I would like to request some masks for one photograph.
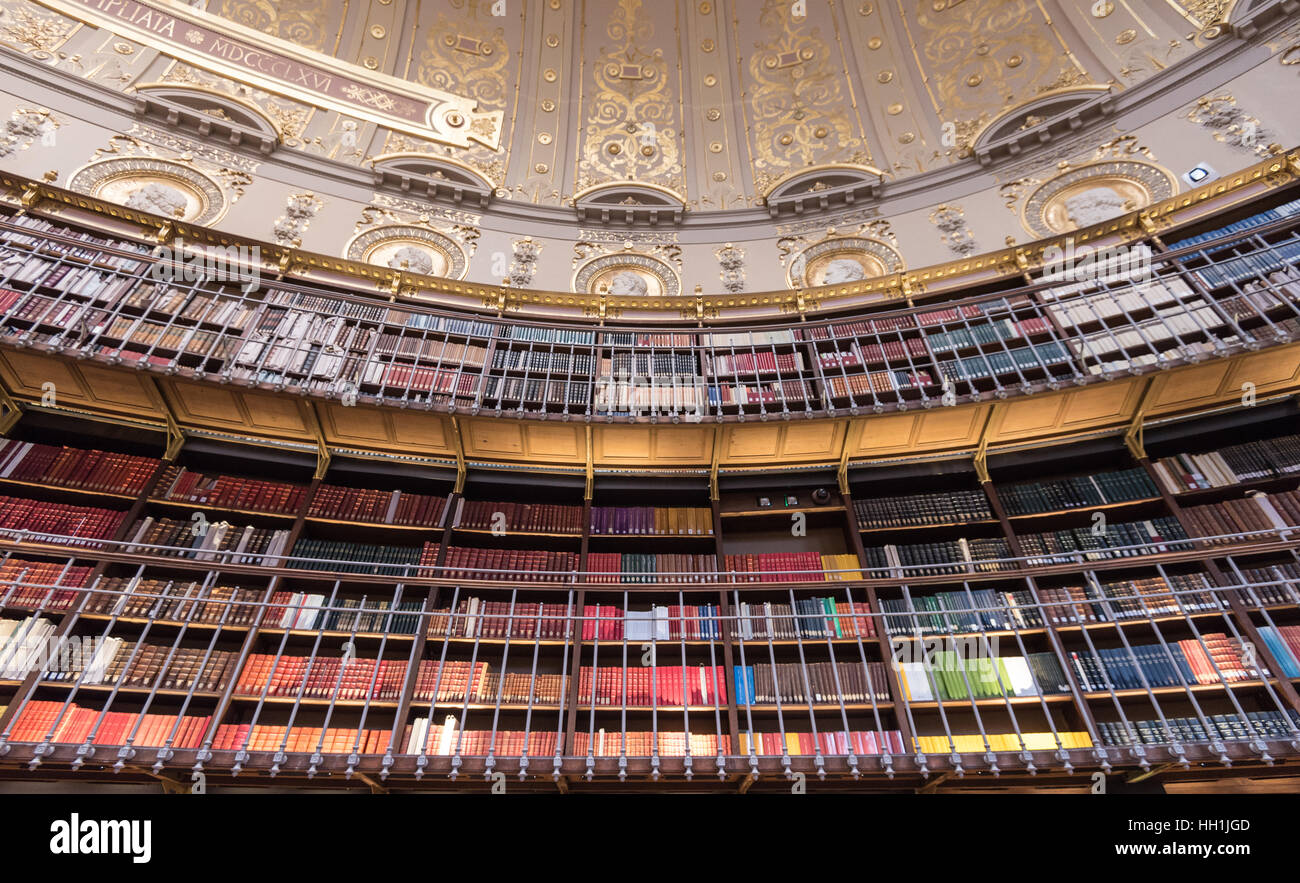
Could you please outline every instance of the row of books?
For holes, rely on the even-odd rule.
[[[894,496],[873,496],[853,500],[859,528],[866,529],[945,524],[960,524],[990,520],[994,518],[983,490],[955,489],[941,493],[925,493]]]
[[[726,670],[724,666],[684,665],[674,666],[653,665],[637,667],[596,667],[584,666],[580,669],[578,704],[598,707],[621,706],[642,707],[719,706],[727,704]]]
[[[136,575],[131,577],[115,576],[102,577],[96,584],[96,591],[90,592],[81,612],[83,616],[116,616],[120,618],[156,619],[164,621],[210,625],[223,624],[232,627],[247,627],[256,623],[265,591],[217,585],[205,588],[198,582],[180,582]]]
[[[864,601],[839,601],[827,596],[807,599],[796,599],[793,605],[776,602],[741,602],[736,605],[737,620],[735,637],[745,641],[862,638],[874,637],[876,633],[874,621],[869,604]]]
[[[235,684],[235,694],[246,696],[266,696],[314,699],[363,700],[396,701],[400,698],[408,667],[407,659],[372,659],[323,655],[312,657],[250,653]],[[422,660],[422,665],[432,660]]]
[[[1208,715],[1205,719],[1178,717],[1159,720],[1119,721],[1098,722],[1097,727],[1103,744],[1110,746],[1126,746],[1140,744],[1161,744],[1173,742],[1211,742],[1219,739],[1234,740],[1254,739],[1257,734],[1267,740],[1293,741],[1300,726],[1300,714],[1291,709],[1285,714],[1281,711],[1251,711],[1244,714],[1230,713]]]
[[[496,756],[523,756],[540,757],[553,756],[556,751],[558,732],[551,730],[510,731],[498,730],[467,730],[458,728],[456,718],[448,714],[442,724],[431,725],[428,718],[417,718],[405,728],[402,743],[407,755],[457,756],[485,756],[490,753]]]
[[[1269,650],[1277,661],[1281,669],[1279,676],[1289,678],[1300,678],[1300,626],[1294,625],[1276,626],[1270,625],[1259,627],[1259,632]]]
[[[445,497],[398,490],[389,491],[322,484],[316,488],[307,513],[309,517],[326,518],[368,523],[435,527],[440,525],[447,501]]]
[[[1070,652],[1070,658],[1082,689],[1088,692],[1114,690],[1140,690],[1146,687],[1178,687],[1195,684],[1208,685],[1258,679],[1262,673],[1242,658],[1240,642],[1221,633],[1202,634],[1200,642],[1195,638],[1167,642],[1163,645],[1131,645],[1127,647],[1097,648],[1091,652]]]
[[[623,610],[615,605],[585,605],[583,609],[582,637],[583,641],[619,641],[638,642],[678,640],[699,641],[722,639],[719,617],[721,610],[717,604],[655,606],[648,610]]]
[[[897,730],[863,731],[822,730],[815,734],[808,732],[758,732],[740,731],[739,736],[741,754],[761,756],[813,756],[817,754],[843,756],[868,756],[885,754],[898,755],[906,753],[901,733]]]
[[[1026,339],[1035,334],[1046,333],[1052,330],[1047,320],[1039,316],[1019,320],[1008,318],[999,319],[929,334],[925,338],[934,352],[941,352],[1003,344],[1007,341]]]
[[[1079,560],[1095,560],[1146,555],[1155,552],[1178,551],[1192,548],[1189,543],[1174,542],[1187,539],[1187,535],[1177,519],[1169,516],[1136,522],[1113,522],[1106,524],[1104,531],[1094,532],[1093,528],[1072,528],[1019,536],[1020,543],[1030,565],[1044,565],[1073,562]],[[1124,548],[1132,546],[1149,546],[1150,548]]]
[[[374,634],[415,634],[418,630],[421,602],[414,600],[391,602],[387,600],[344,598],[327,599],[324,594],[283,591],[276,591],[271,595],[262,624],[262,628],[300,630],[314,630]]]
[[[1271,530],[1276,535],[1277,530],[1291,526],[1300,526],[1300,490],[1267,494],[1253,494],[1244,499],[1223,501],[1207,505],[1184,507],[1183,512],[1193,534],[1198,537],[1222,537],[1210,543],[1229,544],[1240,541],[1232,539],[1232,535]],[[1274,537],[1263,536],[1252,539],[1269,539]]]
[[[592,375],[593,357],[591,353],[572,353],[564,351],[530,350],[515,350],[498,348],[494,351],[491,366],[492,370],[512,370],[523,371],[529,374]]]
[[[973,588],[970,592],[950,591],[924,595],[914,594],[904,598],[878,598],[885,625],[890,636],[921,636],[1043,627],[1043,619],[1030,591],[1020,590],[1012,592]]]
[[[951,381],[972,381],[1012,375],[1020,376],[1024,373],[1072,362],[1071,353],[1062,343],[1052,342],[998,351],[962,358],[939,361],[938,366],[940,375]]]
[[[137,497],[144,489],[160,461],[155,458],[95,450],[86,450],[5,439],[0,439],[0,478],[40,483]]]
[[[520,639],[567,640],[572,634],[571,613],[569,605],[561,603],[490,601],[473,596],[459,599],[454,612],[448,607],[434,612],[429,620],[428,637],[475,638],[498,639],[508,637]]]
[[[865,548],[869,567],[876,569],[887,569],[895,573],[957,574],[967,572],[988,572],[1014,569],[1015,563],[1008,560],[1012,553],[1007,541],[1001,538],[963,538],[915,544],[888,544],[882,547],[869,547]]]
[[[419,337],[393,332],[384,332],[379,335],[374,346],[374,353],[379,356],[403,358],[435,364],[460,365],[482,368],[486,358],[488,349],[484,346],[444,339]]]
[[[459,528],[500,532],[513,531],[570,534],[582,534],[582,506],[545,503],[496,502],[461,499],[457,500],[452,525]]]
[[[998,486],[998,494],[1009,515],[1016,516],[1086,507],[1156,497],[1159,493],[1142,467],[1070,477],[1056,480],[1017,483]]]
[[[211,750],[245,751],[304,753],[376,755],[384,753],[390,745],[392,733],[386,729],[358,729],[339,727],[317,727],[262,724],[220,724],[214,734]]]
[[[1169,243],[1169,249],[1175,250],[1213,240],[1229,234],[1247,231],[1256,227],[1266,225],[1300,213],[1300,198],[1282,204],[1274,208],[1264,210],[1228,224],[1209,231]]]
[[[234,524],[224,520],[212,522],[201,519],[185,519],[148,516],[136,522],[127,532],[126,539],[130,542],[125,551],[170,557],[181,557],[230,563],[278,565],[277,557],[285,554],[290,530]],[[144,546],[161,546],[170,548],[140,548],[133,544]]]
[[[54,682],[79,683],[86,685],[116,685],[122,688],[148,690],[156,687],[160,690],[208,693],[217,693],[224,690],[238,665],[238,652],[201,648],[174,647],[155,644],[137,643],[118,637],[100,637],[89,639],[82,637],[75,653],[66,654],[72,663],[47,670],[43,679]],[[93,646],[93,654],[86,658],[85,649]]]
[[[615,583],[622,584],[645,583],[684,583],[711,580],[716,569],[716,557],[712,554],[668,553],[623,553],[589,552],[587,557],[588,581],[595,583]]]
[[[809,704],[862,704],[891,701],[888,678],[884,662],[853,662],[773,663],[735,666],[736,705],[770,705],[790,703]]]
[[[861,579],[860,564],[855,554],[825,554],[814,552],[787,552],[783,553],[760,553],[726,554],[723,564],[727,572],[740,582],[782,583],[787,582],[836,581]]]
[[[773,350],[762,352],[735,352],[728,354],[710,355],[706,353],[703,360],[705,372],[719,377],[746,374],[797,374],[805,368],[803,354],[799,351],[780,353]]]
[[[99,539],[112,538],[124,523],[127,512],[100,507],[48,502],[4,495],[0,495],[0,529],[23,530],[38,537],[45,535]]]
[[[423,565],[433,563],[428,554],[430,550],[436,555],[437,543],[426,543],[420,546],[377,544],[301,537],[294,543],[292,566],[307,569],[356,573],[398,575],[414,574]]]
[[[575,552],[546,550],[489,549],[451,546],[447,548],[444,569],[439,575],[451,579],[499,579],[528,582],[561,580],[577,570],[580,556]]]
[[[290,483],[199,472],[173,464],[167,467],[154,494],[159,499],[243,510],[295,514],[300,507],[307,490],[305,486]]]
[[[713,535],[712,511],[707,508],[693,507],[591,507],[590,534],[596,535]]]
[[[832,399],[853,398],[874,399],[877,393],[895,392],[933,386],[934,382],[932,374],[928,371],[877,371],[841,376],[832,376],[825,379],[828,397]]]
[[[988,698],[1034,696],[1069,693],[1069,683],[1054,652],[1032,653],[1022,656],[969,655],[951,650],[942,650],[928,655],[923,662],[896,662],[895,666],[900,684],[910,702],[973,700]]]
[[[607,730],[603,727],[590,732],[584,729],[574,733],[573,754],[578,756],[589,755],[593,757],[615,757],[623,755],[634,757],[684,757],[688,752],[693,757],[716,757],[718,753],[718,735],[714,733],[689,733],[678,731],[636,731],[624,733],[618,730]]]
[[[18,608],[54,610],[68,609],[78,596],[76,589],[85,585],[94,568],[84,565],[72,565],[60,562],[30,560],[18,557],[5,557],[0,563],[0,606]]]
[[[6,618],[0,619],[0,680],[23,680],[31,671],[43,669],[51,656],[51,638],[57,626],[54,622],[39,616],[29,616],[23,619]],[[53,648],[54,652],[53,658],[57,660],[57,648]]]
[[[924,754],[982,754],[988,751],[1002,752],[1039,751],[1055,751],[1059,748],[1072,749],[1087,749],[1094,745],[1089,733],[1085,731],[1056,731],[1050,732],[997,733],[937,735],[916,735],[917,750]]]
[[[117,711],[107,712],[71,703],[66,706],[63,701],[29,700],[19,711],[12,725],[11,741],[29,743],[124,745],[129,740],[135,747],[198,749],[211,723],[211,716],[159,714]]]
[[[1251,441],[1202,454],[1181,454],[1155,461],[1152,465],[1158,478],[1169,492],[1175,494],[1191,490],[1233,486],[1250,481],[1292,474],[1300,472],[1300,435],[1290,435],[1279,438]]]
[[[1284,240],[1279,243],[1264,247],[1257,251],[1222,260],[1217,263],[1199,268],[1195,271],[1207,288],[1212,290],[1259,277],[1269,278],[1278,271],[1294,273],[1293,265],[1300,260],[1300,243],[1290,240]]]

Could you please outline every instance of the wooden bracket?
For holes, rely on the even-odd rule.
[[[720,449],[722,430],[722,426],[715,426],[713,436],[712,453],[710,471],[710,500],[715,501],[720,499],[718,484],[718,475],[720,455]]]
[[[951,777],[951,772],[945,771],[931,779],[924,785],[916,789],[916,794],[933,794],[937,792],[939,786]]]
[[[987,466],[987,456],[988,434],[997,405],[995,404],[990,408],[981,431],[978,446],[973,456],[974,467],[979,481],[983,484],[991,481]]]
[[[374,778],[364,773],[356,773],[358,779],[368,786],[372,794],[388,794],[387,788],[374,780]]]
[[[852,420],[845,424],[844,436],[837,469],[837,478],[840,494],[848,494],[849,490],[847,474],[849,454],[849,436],[854,424]]]
[[[313,477],[317,480],[323,479],[329,468],[332,456],[325,439],[316,401],[308,403],[308,409],[310,426],[317,442],[317,464]]]
[[[159,384],[158,378],[150,377],[148,387],[166,423],[167,441],[163,457],[164,460],[170,462],[176,459],[186,439],[183,429],[175,418]]]
[[[1146,459],[1148,455],[1144,447],[1144,422],[1145,414],[1149,406],[1148,399],[1153,385],[1154,377],[1148,377],[1146,382],[1133,417],[1124,435],[1123,440],[1125,445],[1136,460]]]
[[[0,436],[6,436],[21,418],[23,412],[22,408],[10,394],[4,385],[0,382],[0,403],[3,407],[3,413],[0,417]]]
[[[467,472],[462,434],[458,419],[454,415],[450,417],[452,428],[452,434],[455,448],[457,467],[457,476],[454,488],[454,493],[459,494],[463,492]]]
[[[1126,784],[1135,784],[1150,778],[1154,777],[1172,769],[1180,768],[1179,764],[1170,762],[1156,766],[1144,771],[1130,774],[1125,780]]]
[[[585,479],[585,485],[584,498],[587,502],[593,499],[594,481],[593,441],[592,428],[588,424],[585,428],[586,450]]]

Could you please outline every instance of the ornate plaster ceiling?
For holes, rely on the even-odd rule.
[[[379,142],[360,147],[363,161],[390,154],[429,153],[471,167],[496,188],[496,197],[562,206],[628,181],[653,187],[694,212],[760,206],[770,191],[809,168],[848,164],[896,180],[966,159],[980,132],[1007,110],[1064,90],[1131,86],[1196,52],[1201,30],[1230,12],[1225,0],[678,0],[207,0],[207,13],[344,62],[386,83],[388,77],[469,99],[482,112],[501,115],[499,143],[455,146],[401,131],[379,130]]]

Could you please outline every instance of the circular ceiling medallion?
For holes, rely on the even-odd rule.
[[[456,242],[443,234],[423,227],[401,225],[376,228],[354,237],[346,248],[345,257],[350,260],[362,262],[415,274],[455,279],[464,278],[468,264],[465,254]]]
[[[680,279],[667,263],[646,255],[622,253],[597,257],[582,265],[575,274],[572,285],[575,292],[629,299],[680,295]]]
[[[898,272],[904,269],[904,263],[897,251],[880,241],[861,237],[837,237],[817,243],[801,251],[792,262],[788,274],[788,281],[791,287],[800,288],[853,283]]]
[[[1098,224],[1175,195],[1177,188],[1173,174],[1153,164],[1130,160],[1113,160],[1094,163],[1063,172],[1038,187],[1027,199],[1022,214],[1022,222],[1027,230],[1039,237],[1047,237]]]
[[[75,173],[69,183],[69,189],[140,211],[199,224],[209,224],[219,219],[227,207],[225,196],[220,186],[206,175],[188,166],[179,163],[147,157],[127,157],[102,160],[88,165]]]

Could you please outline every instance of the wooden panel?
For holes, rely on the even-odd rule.
[[[408,451],[443,456],[455,454],[455,444],[451,436],[451,423],[448,417],[436,414],[407,411],[396,411],[389,416],[393,443]]]
[[[216,425],[226,429],[242,426],[247,422],[234,391],[224,387],[208,384],[173,383],[168,386],[168,399],[178,421],[185,425]]]
[[[1035,395],[1034,397],[999,403],[989,429],[989,441],[1020,438],[1048,433],[1059,426],[1067,396],[1057,395]]]
[[[523,454],[525,450],[523,435],[523,428],[520,422],[512,420],[475,419],[461,424],[463,429],[465,451],[466,457],[481,457],[485,459],[492,459],[505,455],[517,457]]]
[[[390,423],[385,413],[376,408],[345,406],[337,403],[318,403],[317,412],[322,425],[322,431],[327,443],[333,446],[367,448],[388,443],[393,441]]]
[[[808,459],[833,460],[838,458],[843,436],[844,422],[836,421],[822,420],[787,424],[784,428],[784,435],[781,453],[783,459]]]
[[[781,446],[782,426],[774,424],[759,424],[757,425],[731,425],[726,428],[720,463],[762,460],[775,461]]]
[[[585,432],[583,426],[570,423],[558,423],[554,424],[535,422],[524,425],[525,453],[531,460],[547,462],[566,462],[585,461]]]
[[[265,429],[273,433],[300,436],[311,434],[311,428],[305,420],[300,407],[304,402],[296,396],[277,396],[267,393],[244,392],[241,396],[250,424],[255,427]]]
[[[1285,349],[1272,349],[1248,355],[1232,361],[1221,395],[1229,398],[1239,396],[1243,393],[1243,383],[1254,383],[1257,393],[1273,390],[1277,387],[1289,385],[1300,379],[1300,347],[1289,347]]]
[[[712,428],[694,426],[657,426],[651,429],[651,460],[656,463],[675,464],[691,464],[708,465],[711,461]]]
[[[148,412],[156,408],[154,399],[146,385],[152,381],[138,372],[128,372],[87,364],[72,367],[82,378],[91,397],[97,401],[112,406],[116,406],[135,416],[141,411]]]
[[[24,352],[5,351],[3,357],[7,385],[13,393],[39,399],[47,382],[54,383],[56,397],[79,402],[93,401],[81,380],[73,371],[71,363],[47,356]]]
[[[612,463],[644,462],[651,459],[651,433],[647,431],[647,427],[621,426],[593,426],[593,458],[595,462]]]
[[[1064,404],[1060,426],[1071,429],[1081,429],[1100,424],[1126,423],[1137,406],[1143,385],[1141,378],[1132,377],[1111,382],[1107,384],[1076,389],[1062,396]]]
[[[965,407],[961,408],[946,408],[921,413],[918,430],[913,440],[913,447],[917,449],[931,449],[968,444],[982,431],[985,413],[984,407]]]
[[[856,418],[854,422],[862,425],[858,438],[858,443],[850,449],[850,458],[856,458],[873,456],[904,451],[910,448],[919,420],[919,415],[912,413],[902,413],[861,418]]]
[[[1156,375],[1148,402],[1148,412],[1159,410],[1181,410],[1187,408],[1210,405],[1217,401],[1229,368],[1228,361],[1216,360],[1212,362]]]

